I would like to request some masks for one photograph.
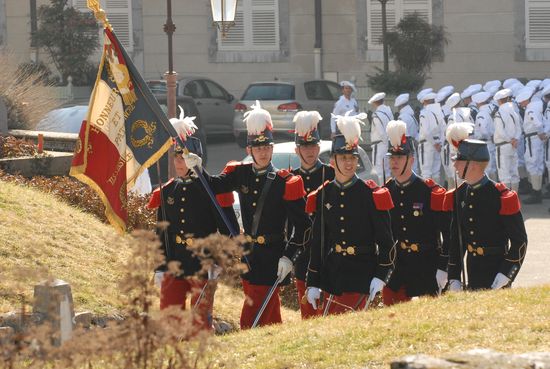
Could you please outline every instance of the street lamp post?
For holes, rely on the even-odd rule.
[[[388,73],[389,69],[389,59],[388,46],[386,40],[387,25],[386,10],[386,5],[388,0],[378,0],[381,4],[382,8],[381,7],[382,17],[382,31],[383,53],[383,62],[384,72]]]
[[[171,0],[167,0],[167,17],[166,22],[164,25],[164,31],[168,37],[168,71],[164,74],[167,86],[167,98],[168,118],[172,118],[176,117],[176,88],[177,74],[174,70],[173,63],[173,34],[176,28],[172,20],[172,13]]]

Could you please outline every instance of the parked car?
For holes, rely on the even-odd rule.
[[[300,160],[295,151],[295,144],[292,140],[291,142],[277,143],[274,146],[272,161],[274,167],[279,169],[298,168],[300,165]],[[378,177],[372,173],[373,167],[367,152],[362,148],[358,146],[359,154],[359,159],[357,171],[357,176],[362,180],[366,180],[371,179],[378,182]],[[331,152],[332,142],[327,140],[322,140],[320,144],[320,152],[319,157],[322,162],[327,163],[329,162]],[[241,210],[238,193],[234,192],[235,201],[233,207],[239,223],[242,228]],[[249,155],[243,159],[243,162],[252,162],[252,157]]]
[[[176,92],[177,97],[188,96],[193,98],[201,116],[201,122],[204,126],[204,129],[207,136],[218,135],[229,135],[233,134],[234,96],[219,84],[208,78],[196,77],[186,77],[177,81]],[[154,94],[166,94],[166,80],[151,80],[146,82]]]
[[[286,82],[278,81],[253,83],[248,86],[239,102],[235,106],[235,113],[233,123],[233,130],[238,144],[242,147],[246,146],[246,128],[243,119],[243,115],[258,99],[262,107],[271,113],[274,134],[286,136],[294,129],[293,118],[296,112],[302,110],[318,110],[324,119],[318,125],[322,138],[330,138],[330,115],[336,102],[341,94],[339,85],[335,82],[324,80],[308,80],[302,81],[298,80],[293,82]]]

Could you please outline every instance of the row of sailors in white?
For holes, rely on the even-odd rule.
[[[515,79],[507,79],[502,86],[498,80],[488,82],[483,86],[479,84],[469,86],[461,94],[453,93],[453,86],[445,86],[436,93],[431,89],[424,89],[416,97],[423,105],[419,121],[416,121],[413,110],[408,103],[410,94],[401,94],[394,100],[399,114],[398,119],[407,123],[407,134],[418,142],[417,160],[420,164],[420,171],[423,176],[440,180],[440,169],[442,164],[450,187],[454,186],[454,169],[450,160],[452,148],[445,141],[445,132],[448,125],[454,122],[467,122],[474,123],[473,138],[487,141],[491,155],[491,161],[486,172],[495,179],[498,171],[498,179],[516,190],[519,182],[518,165],[523,165],[523,157],[535,191],[540,191],[545,162],[550,170],[550,148],[544,144],[550,134],[550,107],[543,112],[543,98],[547,96],[546,103],[550,98],[550,79],[529,81],[525,86]],[[383,104],[385,93],[378,93],[368,101],[375,107],[371,131],[371,139],[373,151],[373,165],[381,182],[384,173],[388,173],[382,157],[387,147],[385,128],[392,116],[391,109]],[[525,117],[523,121],[519,114],[519,105],[525,108]],[[468,107],[458,107],[462,101]],[[515,102],[509,101],[514,96]]]

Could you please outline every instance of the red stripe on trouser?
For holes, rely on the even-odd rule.
[[[383,298],[383,302],[385,306],[389,306],[397,303],[406,302],[411,300],[411,297],[407,296],[405,288],[405,286],[403,286],[396,292],[391,289],[387,287],[384,287],[383,290],[382,294]]]
[[[306,288],[305,281],[296,279],[296,286],[298,294],[298,302],[300,307],[301,315],[302,319],[307,319],[313,317],[322,315],[322,309],[315,310],[311,304],[306,300],[305,295]]]
[[[245,295],[245,300],[243,304],[240,321],[241,330],[251,328],[254,321],[271,287],[269,286],[250,284],[247,280],[242,279],[243,290]],[[266,307],[259,321],[258,326],[262,326],[279,323],[282,323],[280,308],[279,287],[277,287]]]
[[[165,309],[171,306],[181,306],[185,311],[186,307],[186,300],[189,293],[191,296],[191,308],[195,305],[202,289],[208,281],[191,278],[181,279],[177,279],[166,273],[161,285],[160,310]],[[212,316],[213,294],[205,293],[197,309],[197,318],[195,321],[195,326],[208,330],[212,329]]]
[[[345,313],[348,312],[357,311],[363,309],[365,305],[368,298],[365,294],[357,293],[344,293],[340,296],[334,296],[331,304],[329,308],[328,314],[332,315]],[[325,302],[327,305],[329,297],[327,295]],[[359,306],[356,306],[360,300]]]

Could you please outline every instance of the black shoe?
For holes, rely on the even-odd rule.
[[[528,180],[527,178],[521,178],[519,183],[518,192],[521,195],[530,194],[532,190],[532,188],[531,184]]]
[[[541,190],[537,190],[539,191],[533,191],[531,192],[531,196],[523,201],[524,204],[538,204],[542,203],[542,194]]]

